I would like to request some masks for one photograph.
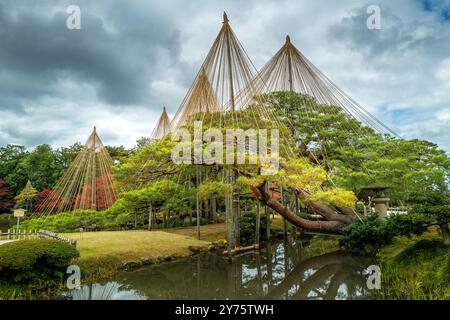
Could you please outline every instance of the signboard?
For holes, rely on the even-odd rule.
[[[15,217],[19,218],[24,217],[26,210],[22,209],[14,209],[14,217]]]

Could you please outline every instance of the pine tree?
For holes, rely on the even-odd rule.
[[[24,207],[28,211],[26,212],[31,212],[33,209],[33,200],[37,198],[38,192],[32,185],[30,181],[28,181],[25,187],[15,199],[18,201],[19,206]]]

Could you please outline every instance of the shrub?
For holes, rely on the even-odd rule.
[[[419,215],[411,213],[406,214],[396,214],[389,217],[386,221],[387,225],[385,226],[394,234],[400,236],[409,236],[413,234],[416,235],[421,235],[428,229],[424,224],[424,218]]]
[[[419,235],[423,234],[427,229],[423,224],[423,220],[421,216],[411,214],[395,215],[385,220],[380,219],[375,213],[364,218],[362,221],[358,219],[354,221],[350,225],[343,229],[344,236],[341,240],[341,244],[348,250],[354,253],[365,255],[374,255],[383,247],[392,243],[396,236],[405,236],[410,237],[412,234]]]
[[[351,252],[363,255],[375,255],[381,247],[392,243],[394,236],[388,227],[388,223],[384,220],[379,219],[377,215],[373,214],[366,217],[361,221],[357,219],[352,223],[343,229],[344,236],[340,240],[342,245]]]
[[[44,281],[49,281],[62,280],[66,269],[72,259],[79,257],[78,251],[72,246],[63,242],[52,240],[24,240],[5,244],[0,247],[0,279],[16,282],[38,283]]]
[[[99,212],[91,210],[76,210],[76,211],[51,215],[44,218],[37,218],[26,220],[21,223],[21,229],[28,230],[37,230],[43,228],[57,233],[72,232],[78,232],[81,227],[89,231],[104,229],[108,226],[108,220],[112,220],[114,217],[108,217],[105,212]]]

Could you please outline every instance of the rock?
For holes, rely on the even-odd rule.
[[[167,255],[160,257],[160,260],[163,261],[171,261],[173,259],[172,256],[168,255]]]
[[[215,246],[219,248],[221,248],[226,247],[227,243],[228,242],[224,239],[219,239],[221,240],[218,240],[212,243]]]
[[[139,261],[127,261],[122,263],[122,268],[128,270],[130,270],[138,268],[142,266],[142,263]]]
[[[189,246],[189,250],[195,253],[201,252],[209,249],[207,247],[199,246]]]
[[[142,257],[141,260],[141,264],[145,266],[145,265],[149,265],[153,263],[152,262],[149,257]]]
[[[161,262],[159,258],[160,257],[155,257],[157,258],[151,258],[150,260],[151,264],[159,264]]]
[[[212,244],[208,246],[208,250],[211,251],[216,251],[216,249],[217,249],[215,245]]]

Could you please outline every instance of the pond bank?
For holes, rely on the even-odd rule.
[[[450,247],[443,245],[442,238],[436,229],[419,237],[414,236],[410,238],[404,237],[398,238],[395,243],[382,249],[377,256],[380,265],[382,277],[381,288],[377,293],[377,296],[383,299],[396,300],[415,300],[419,299],[440,300],[446,300],[450,299]]]
[[[129,270],[138,268],[146,265],[157,264],[189,257],[198,253],[223,247],[225,243],[225,224],[215,224],[202,226],[201,240],[196,239],[196,227],[191,227],[150,231],[146,230],[124,231],[110,231],[75,233],[62,234],[63,236],[77,241],[77,249],[81,256],[70,263],[80,266],[83,284],[109,278],[124,269]],[[64,289],[65,283],[57,283],[53,281],[48,283],[42,283],[38,286],[34,285],[24,285],[6,282],[0,282],[0,299],[46,299],[56,291]]]
[[[214,250],[225,245],[225,224],[214,224],[201,227],[201,241],[192,236],[197,230],[193,227],[148,231],[144,230],[122,231],[108,231],[64,234],[64,236],[77,240],[77,247],[81,257],[72,262],[80,267],[84,280],[91,281],[109,277],[119,270],[124,269],[134,269],[144,265],[157,264],[191,256],[202,251]]]

